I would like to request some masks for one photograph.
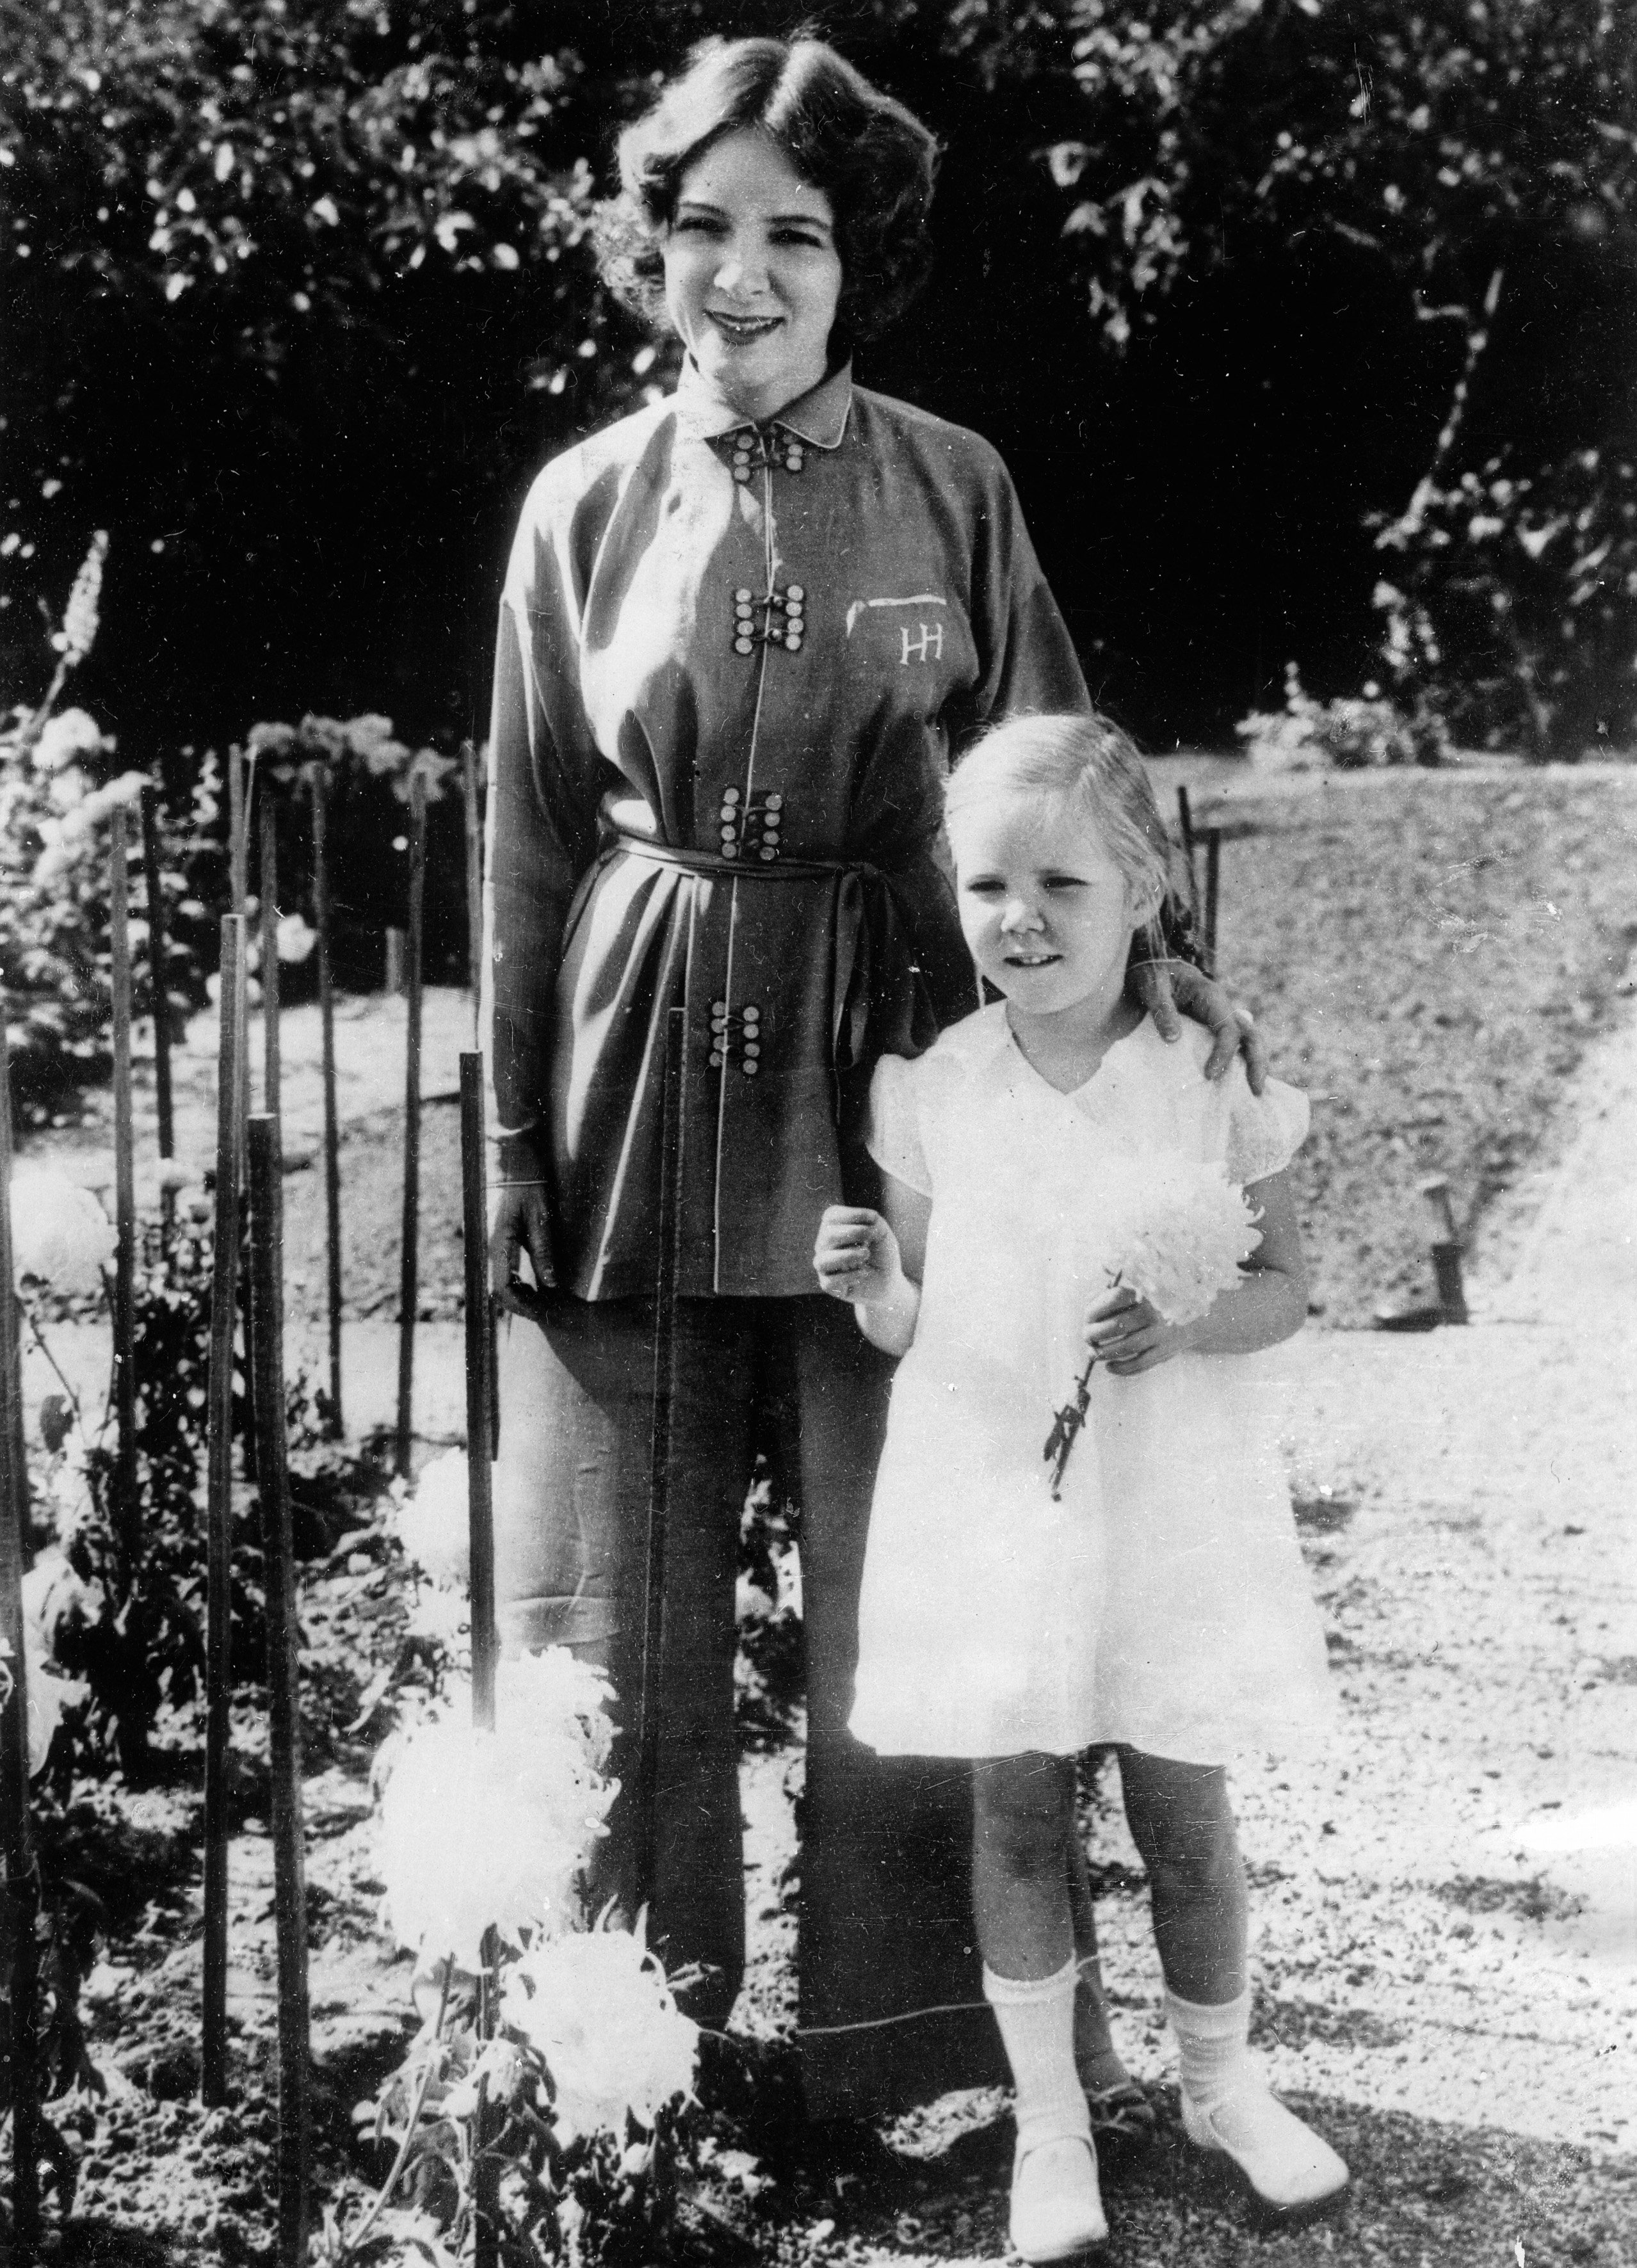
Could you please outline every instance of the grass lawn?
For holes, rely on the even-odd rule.
[[[1222,826],[1219,961],[1230,983],[1267,1022],[1276,1071],[1313,1098],[1313,1133],[1295,1167],[1316,1300],[1329,1325],[1361,1326],[1381,1298],[1431,1292],[1427,1216],[1417,1185],[1435,1172],[1449,1176],[1458,1223],[1486,1264],[1486,1209],[1530,1167],[1549,1160],[1571,1132],[1560,1108],[1564,1084],[1594,1036],[1612,1021],[1637,924],[1637,768],[1526,770],[1490,764],[1449,771],[1256,776],[1242,762],[1183,757],[1153,766],[1168,818],[1178,783],[1187,783],[1196,828]]]

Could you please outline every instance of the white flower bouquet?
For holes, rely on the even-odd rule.
[[[1099,1247],[1110,1286],[1128,1288],[1172,1325],[1196,1321],[1208,1313],[1219,1293],[1236,1282],[1241,1266],[1262,1241],[1242,1188],[1229,1179],[1220,1161],[1192,1161],[1176,1152],[1162,1152],[1137,1163],[1099,1196],[1105,1202],[1099,1221]],[[1073,1443],[1084,1425],[1095,1355],[1088,1357],[1076,1381],[1074,1399],[1058,1409],[1043,1454],[1051,1467],[1051,1495],[1057,1500]]]

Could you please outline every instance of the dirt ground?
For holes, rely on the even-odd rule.
[[[1637,2258],[1637,1508],[1630,1476],[1637,1466],[1637,1015],[1618,1000],[1553,1111],[1559,1135],[1487,1215],[1468,1327],[1413,1336],[1314,1328],[1283,1355],[1297,1518],[1326,1625],[1342,1710],[1332,1751],[1316,1769],[1248,1768],[1235,1784],[1253,1885],[1258,2039],[1274,2078],[1350,2158],[1355,2188],[1334,2221],[1269,2235],[1169,2119],[1153,2146],[1105,2156],[1115,2268],[1259,2261],[1437,2268],[1621,2268]],[[133,1798],[102,1790],[80,1823],[79,1853],[105,1891],[113,1922],[87,1992],[92,2052],[109,2092],[69,2102],[81,2185],[65,2260],[218,2264],[260,2257],[269,2237],[272,1913],[255,1725],[241,1723],[245,1829],[234,1848],[233,2003],[240,2102],[207,2115],[195,2102],[198,1792],[186,1782]],[[325,1691],[316,1665],[389,1649],[401,1605],[392,1569],[378,1546],[309,1573],[303,1607],[314,1674],[308,1795],[321,2182],[328,2195],[363,2171],[350,2155],[348,2110],[403,2033],[407,1974],[374,1933],[367,1764],[380,1725],[350,1727],[356,1683]],[[1003,2260],[1009,2134],[1000,2096],[950,2097],[889,2132],[899,2166],[869,2179],[787,2178],[717,2152],[709,2193],[740,2239],[721,2257],[970,2268]],[[793,1931],[785,1882],[800,1758],[790,1750],[752,1756],[745,1776],[754,1969],[741,2021],[771,2032],[789,2011]],[[1123,2042],[1138,2075],[1165,2088],[1170,2077],[1141,1877],[1109,1775],[1095,1841],[1106,1966]],[[422,1269],[431,1305],[454,1278],[453,1245]],[[429,1113],[429,1161],[453,1113]],[[429,1336],[424,1361],[448,1364],[450,1339]]]

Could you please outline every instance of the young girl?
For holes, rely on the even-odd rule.
[[[1246,1888],[1222,1767],[1240,1746],[1284,1746],[1326,1714],[1325,1656],[1276,1458],[1256,1425],[1253,1352],[1293,1335],[1305,1316],[1305,1280],[1285,1165],[1307,1132],[1306,1099],[1275,1081],[1257,1099],[1238,1067],[1220,1085],[1203,1078],[1204,1044],[1166,1045],[1125,994],[1132,932],[1157,918],[1169,882],[1169,845],[1139,756],[1106,721],[1071,716],[1004,725],[966,756],[948,789],[947,813],[965,936],[980,972],[1005,998],[949,1029],[923,1057],[883,1059],[872,1086],[869,1147],[882,1173],[881,1210],[828,1209],[815,1253],[822,1288],[852,1305],[867,1337],[902,1355],[868,1534],[852,1732],[880,1752],[976,1758],[974,1901],[985,1979],[1016,2084],[1011,2239],[1026,2262],[1059,2260],[1107,2236],[1073,2037],[1078,1869],[1073,1756],[1092,1744],[1117,1744],[1126,1816],[1149,1874],[1168,2015],[1180,2050],[1183,2124],[1192,2142],[1227,2157],[1268,2208],[1305,2213],[1346,2187],[1346,2164],[1270,2093],[1248,2049]],[[1161,1153],[1222,1164],[1259,1215],[1256,1252],[1201,1321],[1175,1326],[1127,1288],[1110,1289],[1098,1189]],[[1054,1498],[1043,1443],[1087,1353],[1096,1354],[1087,1419]]]

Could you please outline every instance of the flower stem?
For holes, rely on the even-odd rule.
[[[391,2169],[359,2224],[343,2241],[340,2258],[343,2263],[352,2257],[388,2202],[408,2160],[431,2078],[435,2058],[430,2049],[423,2068],[405,2132]],[[453,1962],[446,1959],[438,2013],[433,2029],[431,2046],[434,2050],[441,2036]]]
[[[34,1312],[22,1294],[18,1293],[18,1303],[36,1344],[63,1388],[74,1413],[77,1425],[83,1434],[84,1429],[84,1414],[78,1395],[59,1365],[45,1336]]]

